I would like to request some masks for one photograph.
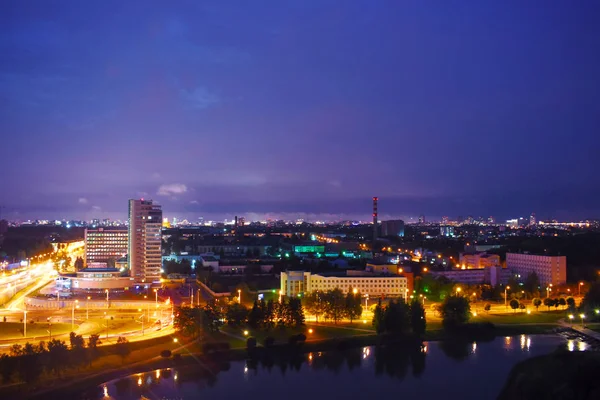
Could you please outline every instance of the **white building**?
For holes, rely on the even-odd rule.
[[[346,293],[356,288],[363,295],[368,294],[369,296],[406,297],[408,291],[413,290],[409,286],[407,277],[403,276],[328,276],[302,271],[288,271],[281,273],[280,280],[280,289],[285,296],[293,296],[314,291],[325,291],[337,288]]]
[[[136,283],[159,285],[162,265],[161,242],[162,216],[161,206],[153,203],[151,200],[139,200],[131,199],[129,202],[129,237],[128,248],[129,260],[128,258],[130,272]]]
[[[551,284],[556,285],[565,284],[567,279],[566,272],[566,256],[553,256],[512,253],[507,253],[506,258],[506,267],[514,273],[519,274],[524,280],[532,272],[536,273],[542,285]]]
[[[472,285],[486,283],[495,286],[499,284],[506,284],[510,278],[512,274],[510,270],[501,268],[500,266],[493,266],[491,267],[472,269],[457,269],[446,271],[433,271],[429,273],[433,276],[443,276],[454,282]]]

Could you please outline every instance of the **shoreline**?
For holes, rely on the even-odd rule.
[[[309,340],[298,346],[291,346],[286,343],[276,344],[270,348],[258,347],[252,351],[252,356],[259,358],[266,355],[278,355],[287,356],[291,354],[304,354],[312,352],[342,351],[356,347],[398,345],[412,347],[419,345],[423,342],[451,340],[465,341],[492,340],[497,337],[530,334],[555,334],[573,330],[563,326],[552,326],[518,325],[514,326],[498,326],[452,333],[442,330],[427,331],[422,339],[411,335],[394,336],[386,335],[369,334],[313,340]],[[211,373],[210,367],[222,363],[245,360],[251,358],[248,350],[244,347],[206,354],[196,352],[184,354],[177,352],[177,358],[157,358],[147,361],[129,364],[118,369],[99,373],[78,379],[74,382],[64,382],[54,387],[43,387],[33,392],[22,391],[22,385],[15,391],[7,394],[0,388],[0,393],[7,398],[14,396],[21,398],[41,399],[56,396],[63,397],[77,393],[90,393],[104,383],[130,375],[138,373],[145,373],[153,370],[201,365]]]

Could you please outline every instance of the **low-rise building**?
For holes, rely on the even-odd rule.
[[[525,278],[534,271],[537,275],[542,285],[552,284],[559,285],[566,283],[567,278],[566,273],[566,256],[537,255],[525,253],[507,253],[506,260],[506,267],[514,273],[518,274]]]
[[[490,254],[483,252],[476,252],[474,253],[461,253],[459,258],[459,262],[462,269],[463,265],[467,269],[475,269],[486,268],[494,266],[500,266],[500,256],[495,254]]]
[[[433,271],[429,273],[433,276],[443,276],[454,282],[472,285],[481,284],[490,284],[493,286],[500,284],[506,284],[509,280],[512,274],[510,270],[496,266],[473,269],[463,269],[444,271]]]
[[[110,263],[114,265],[115,261],[126,255],[128,251],[128,231],[127,227],[99,227],[97,228],[87,228],[85,231],[85,260],[86,266],[97,262]]]
[[[296,296],[315,291],[325,291],[338,288],[345,293],[356,289],[363,295],[375,296],[398,297],[406,298],[408,291],[413,290],[409,285],[408,277],[399,275],[383,276],[329,275],[323,274],[314,274],[304,271],[288,271],[281,273],[280,280],[280,289],[283,295],[288,296]]]

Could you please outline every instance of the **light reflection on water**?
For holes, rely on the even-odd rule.
[[[282,363],[278,360],[268,362],[248,360],[209,365],[212,372],[207,374],[196,366],[163,369],[133,375],[101,385],[96,399],[114,399],[136,400],[143,396],[150,399],[197,398],[196,393],[203,392],[214,399],[225,394],[232,398],[242,397],[247,388],[260,387],[266,397],[285,397],[289,399],[300,399],[301,390],[289,392],[289,388],[284,383],[288,376],[301,375],[303,379],[313,379],[317,375],[328,384],[329,390],[342,396],[352,397],[356,392],[352,384],[365,383],[394,381],[396,386],[400,382],[408,390],[420,390],[424,392],[420,399],[438,398],[443,395],[454,396],[453,386],[457,380],[453,375],[471,374],[473,382],[479,380],[492,385],[492,390],[482,389],[478,396],[476,391],[472,397],[462,395],[463,399],[487,399],[482,393],[491,393],[496,396],[503,383],[512,365],[531,356],[545,354],[554,350],[562,343],[570,351],[584,351],[590,348],[588,344],[580,340],[565,340],[558,336],[533,335],[498,338],[490,342],[485,341],[458,343],[426,342],[416,350],[388,347],[364,347],[341,352],[316,352],[297,355]],[[494,376],[497,381],[491,382],[486,378],[476,376],[491,368],[498,374],[486,372],[487,376]],[[282,377],[273,385],[267,385],[264,380]],[[430,391],[439,384],[446,389],[439,389],[435,397]],[[446,378],[440,376],[440,369],[450,371]]]

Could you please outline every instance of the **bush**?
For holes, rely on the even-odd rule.
[[[171,353],[172,354],[170,350],[164,350],[160,352],[160,356],[164,358],[168,358],[171,357]]]
[[[300,342],[305,342],[307,338],[305,334],[301,333],[297,334],[299,335],[295,335],[297,336],[297,340]]]
[[[214,343],[206,343],[202,345],[202,349],[204,354],[209,354],[222,351],[226,351],[230,350],[230,346],[229,343],[225,342],[218,342]]]
[[[484,307],[484,309],[486,312],[490,311],[491,307],[490,303],[486,303]]]
[[[267,348],[273,347],[273,346],[275,343],[275,339],[273,337],[269,336],[265,338],[264,342],[264,346]]]
[[[246,342],[247,350],[253,350],[256,348],[257,344],[257,340],[253,337],[249,337]]]

